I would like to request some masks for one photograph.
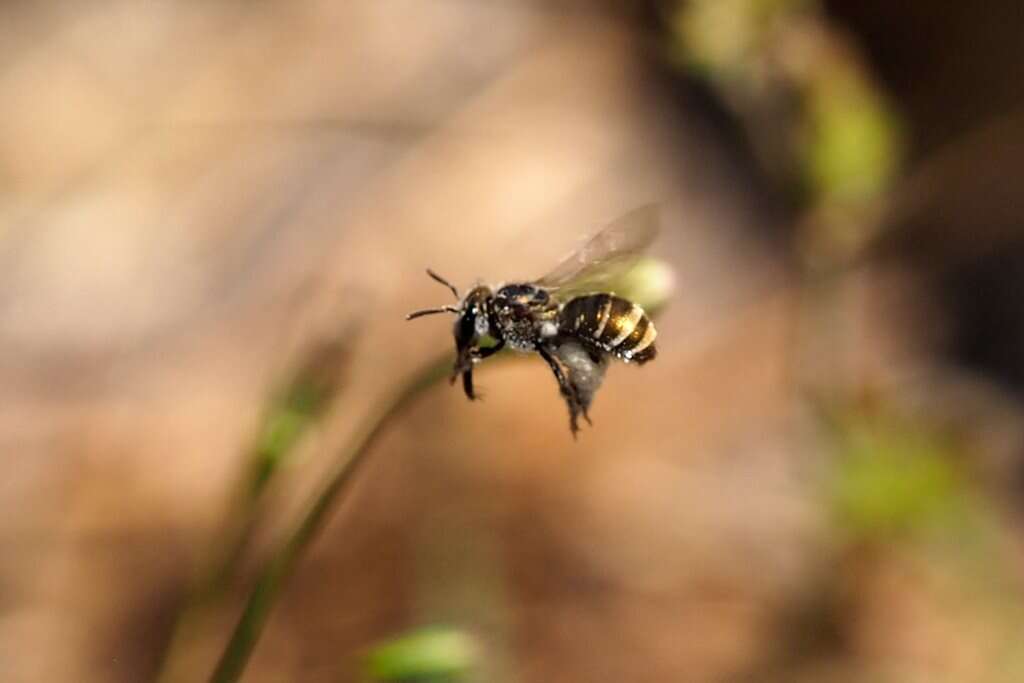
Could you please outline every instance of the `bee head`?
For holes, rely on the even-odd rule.
[[[479,349],[479,340],[485,336],[496,336],[490,323],[489,304],[493,296],[492,290],[485,286],[478,286],[471,290],[464,298],[460,298],[457,289],[445,279],[428,269],[427,273],[433,279],[449,288],[456,298],[460,299],[458,307],[449,305],[416,311],[407,315],[407,320],[438,313],[452,313],[458,316],[454,324],[453,331],[457,352],[455,374],[471,368],[475,354]]]

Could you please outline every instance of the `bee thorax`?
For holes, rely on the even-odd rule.
[[[518,319],[513,317],[499,316],[497,326],[506,345],[513,350],[527,352],[536,349],[537,336],[532,321],[527,318]]]
[[[523,352],[531,352],[536,349],[536,345],[532,339],[527,339],[516,337],[507,336],[505,341],[507,347],[514,351]]]

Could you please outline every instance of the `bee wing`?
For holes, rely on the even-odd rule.
[[[611,223],[562,261],[550,272],[533,283],[547,289],[560,298],[588,289],[592,291],[603,289],[605,284],[628,271],[635,263],[637,258],[654,240],[658,232],[658,214],[656,205],[646,205],[629,212]]]

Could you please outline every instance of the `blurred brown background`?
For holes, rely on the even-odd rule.
[[[549,370],[536,359],[480,367],[478,404],[440,382],[395,419],[283,593],[243,678],[247,681],[367,681],[362,658],[373,645],[431,623],[455,629],[476,644],[466,681],[1018,681],[1024,676],[1021,535],[1024,237],[1019,187],[1024,139],[1024,26],[1017,3],[724,1],[703,15],[706,3],[372,0],[269,2],[100,2],[0,4],[0,454],[0,681],[79,681],[207,680],[260,566],[331,469],[340,446],[405,377],[451,346],[449,319],[404,322],[405,312],[449,300],[422,272],[429,265],[460,286],[537,276],[606,221],[650,200],[662,204],[662,233],[652,252],[675,271],[675,294],[658,317],[659,359],[641,369],[614,365],[576,442]],[[279,464],[253,510],[253,536],[210,613],[194,623],[180,617],[211,554],[216,555],[276,393],[325,345],[335,350],[322,371],[334,398]],[[885,107],[879,181],[854,199],[825,185],[833,157],[816,155],[819,127],[801,128],[810,94],[847,77]],[[806,180],[801,160],[814,157],[825,171]],[[853,138],[852,156],[874,143]]]

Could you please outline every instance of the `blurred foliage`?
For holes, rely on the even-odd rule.
[[[874,200],[887,190],[898,161],[895,137],[896,121],[874,88],[855,72],[844,73],[838,65],[830,76],[813,82],[807,93],[807,176],[811,184],[811,193],[818,201],[853,206]]]
[[[286,375],[268,401],[256,429],[245,465],[246,471],[235,493],[224,527],[216,538],[206,567],[202,569],[191,587],[189,597],[179,614],[163,657],[159,681],[188,680],[195,672],[178,671],[180,651],[188,648],[191,642],[202,638],[215,620],[210,617],[221,608],[230,580],[236,576],[259,522],[263,495],[276,474],[288,463],[302,440],[325,416],[344,385],[344,376],[354,338],[351,331],[322,339],[300,354],[297,364]]]
[[[762,57],[770,39],[770,34],[777,21],[786,19],[787,15],[815,5],[811,0],[692,0],[676,4],[676,9],[671,18],[671,24],[677,40],[672,46],[672,55],[683,65],[719,82],[739,81],[743,79],[757,80]]]
[[[839,454],[829,492],[830,505],[837,523],[855,538],[870,539],[889,538],[905,534],[913,534],[952,524],[963,519],[969,507],[966,479],[957,467],[958,451],[949,439],[923,425],[890,415],[850,412],[835,423],[835,436]]]
[[[441,626],[432,626],[408,633],[374,647],[365,658],[365,672],[372,680],[407,683],[444,683],[462,680],[472,667],[476,658],[477,647],[472,637],[460,630]]]
[[[978,486],[969,469],[970,455],[963,441],[925,416],[907,417],[891,405],[845,406],[826,418],[837,453],[825,491],[839,545],[834,566],[819,589],[825,606],[813,628],[838,630],[840,653],[857,653],[870,680],[1017,681],[1024,670],[1018,636],[1024,626],[1024,586],[1019,575],[1015,531],[991,499]],[[923,677],[936,666],[946,669],[939,677]]]
[[[652,315],[664,309],[670,300],[675,286],[675,278],[672,268],[664,261],[651,257],[642,257],[632,268],[616,281],[612,283],[611,291],[638,304],[647,312]]]
[[[258,430],[253,452],[253,466],[252,492],[255,496],[269,481],[276,469],[283,464],[304,435],[322,418],[338,393],[342,380],[342,374],[351,345],[338,337],[320,344],[306,354],[299,365],[271,400]]]
[[[674,4],[666,22],[669,32],[667,53],[672,64],[709,83],[745,129],[750,145],[771,179],[805,211],[801,249],[810,265],[826,267],[852,259],[876,236],[879,210],[902,163],[902,125],[853,44],[826,19],[819,4],[811,0],[691,0]]]

